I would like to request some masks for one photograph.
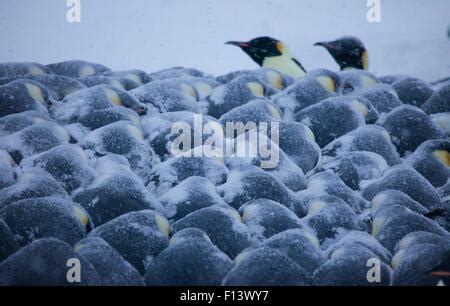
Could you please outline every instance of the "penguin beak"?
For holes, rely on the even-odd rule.
[[[143,107],[138,107],[140,108],[136,109],[136,113],[139,115],[145,115],[147,112],[147,108],[145,106],[141,106]]]
[[[432,276],[443,277],[450,277],[450,272],[448,271],[433,271],[428,274]]]
[[[224,44],[227,44],[237,46],[242,48],[246,48],[250,47],[250,43],[246,42],[230,41],[229,41]]]
[[[333,44],[329,42],[318,42],[313,45],[315,46],[321,46],[329,50],[329,49],[333,49],[335,48]]]

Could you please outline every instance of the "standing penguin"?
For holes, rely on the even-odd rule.
[[[301,78],[306,74],[306,70],[298,60],[294,56],[288,48],[282,41],[266,36],[255,38],[247,42],[230,41],[225,43],[227,44],[234,45],[239,47],[247,54],[259,65],[264,68],[274,69],[295,78]]]
[[[325,48],[339,65],[341,70],[351,69],[351,68],[355,69],[368,70],[369,63],[368,58],[368,53],[364,45],[358,38],[350,36],[345,36],[336,40],[327,42],[319,42],[313,45],[316,46],[321,46]]]

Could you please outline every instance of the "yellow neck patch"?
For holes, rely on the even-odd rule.
[[[125,90],[125,89],[124,85],[117,80],[112,80],[110,84],[112,86],[119,89]]]
[[[281,120],[281,115],[277,108],[276,108],[272,105],[268,104],[267,107],[272,117],[276,120]]]
[[[401,239],[399,242],[398,246],[401,251],[401,249],[405,249],[407,248],[412,244],[413,240],[411,237],[408,237]]]
[[[364,51],[361,56],[361,59],[364,70],[368,70],[369,66],[369,61],[368,52],[366,51]]]
[[[385,200],[386,202],[386,195],[382,193],[378,193],[372,200],[371,203],[371,209],[372,213],[375,213],[378,209],[383,203]]]
[[[372,235],[373,237],[377,237],[382,228],[382,227],[386,220],[382,217],[378,217],[373,220],[372,231]]]
[[[127,75],[126,73],[126,78],[132,81],[138,82],[137,83],[142,85],[143,83],[140,77],[136,74],[132,73],[128,73]]]
[[[184,83],[181,84],[182,89],[185,94],[194,98],[197,98],[196,91],[191,85]]]
[[[318,249],[320,249],[320,243],[318,239],[314,235],[307,231],[304,231],[303,233],[306,238]]]
[[[62,126],[56,125],[58,126],[55,126],[54,130],[58,136],[59,136],[63,139],[65,139],[68,143],[70,139],[70,136],[68,132]]]
[[[144,139],[144,136],[141,130],[135,126],[131,125],[127,125],[127,128],[131,135],[137,139],[141,141],[145,140]]]
[[[317,81],[321,84],[324,89],[331,92],[335,92],[336,90],[335,84],[332,78],[327,76],[319,76],[318,78],[317,76]]]
[[[279,73],[276,72],[272,70],[269,70],[266,75],[270,85],[276,89],[281,90],[283,89],[283,82],[282,78]]]
[[[200,92],[206,96],[210,95],[213,92],[214,88],[210,85],[207,83],[203,82],[199,82],[195,84],[196,89]]]
[[[364,75],[363,74],[360,78],[360,79],[362,86],[366,88],[376,85],[378,82],[374,79],[368,76]]]
[[[36,101],[43,104],[45,103],[45,100],[42,93],[41,89],[37,86],[33,84],[29,83],[26,83],[25,86],[27,90],[29,95]]]
[[[392,257],[391,262],[391,267],[395,270],[398,266],[405,251],[406,250],[402,250],[404,249],[400,250]]]
[[[136,126],[140,126],[141,120],[140,122],[140,117],[136,117],[136,116],[131,115],[127,118],[129,118],[131,122],[133,122]]]
[[[297,79],[303,77],[306,73],[298,65],[292,58],[292,57],[286,54],[286,52],[279,56],[269,57],[265,58],[262,64],[262,67],[276,70]]]
[[[264,89],[262,85],[256,82],[250,82],[245,85],[250,89],[250,90],[253,95],[259,97],[264,97]]]
[[[228,208],[227,211],[228,215],[237,221],[237,222],[242,223],[243,221],[241,217],[237,211],[233,209]]]
[[[267,57],[263,60],[262,67],[276,70],[281,72],[294,78],[301,78],[307,73],[299,66],[298,61],[294,60],[295,56],[283,42],[279,41],[276,44],[276,49],[282,54],[278,56]]]
[[[450,167],[450,154],[448,151],[442,150],[437,150],[432,153],[434,157],[435,157],[441,162],[448,167]]]
[[[357,110],[358,112],[362,114],[364,118],[367,117],[367,116],[369,112],[368,108],[364,104],[359,101],[355,99],[351,102],[353,108]]]
[[[163,217],[159,215],[156,215],[155,218],[156,223],[160,231],[167,237],[169,237],[170,231],[170,226],[168,220]]]
[[[311,129],[308,126],[304,125],[304,128],[308,138],[313,141],[315,142],[316,141],[315,136]]]
[[[38,67],[34,65],[30,65],[28,68],[28,72],[32,75],[42,75],[46,73],[41,69]]]
[[[279,40],[276,44],[276,47],[279,52],[283,54],[286,50],[284,43],[280,41]]]
[[[73,211],[75,217],[76,217],[86,228],[89,223],[89,218],[85,212],[83,210],[76,206],[74,206]]]
[[[116,91],[113,90],[108,88],[104,88],[104,92],[108,100],[112,103],[117,106],[121,106],[122,105],[121,100],[119,96]]]
[[[95,69],[91,66],[88,65],[84,66],[79,70],[79,77],[85,77],[96,74],[95,73]]]

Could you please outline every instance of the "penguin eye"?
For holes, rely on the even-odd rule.
[[[360,52],[358,48],[355,48],[353,49],[349,52],[352,56],[357,56],[361,53]]]

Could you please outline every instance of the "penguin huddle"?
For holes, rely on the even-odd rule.
[[[321,69],[306,71],[285,44],[272,38],[262,37],[246,42],[229,42],[245,51],[262,68],[232,72],[216,77],[193,68],[175,67],[151,73],[136,69],[113,71],[104,65],[78,60],[45,65],[30,63],[0,63],[0,285],[185,285],[287,285],[300,286],[449,285],[450,219],[450,84],[435,86],[417,78],[398,75],[378,77],[368,71],[367,51],[359,40],[351,37],[315,44],[326,48],[342,70],[337,72]],[[269,130],[278,127],[279,142],[253,129],[227,136],[223,145],[252,145],[249,139],[258,134],[280,153],[278,163],[272,169],[260,166],[266,157],[259,153],[249,158],[234,154],[221,157],[194,155],[205,149],[204,141],[194,142],[179,155],[170,150],[177,136],[172,130],[174,123],[184,122],[193,127],[201,114],[200,126],[211,124],[224,131],[228,122],[269,123]],[[81,282],[68,282],[68,260],[74,258],[82,265]],[[371,278],[370,262],[377,262],[377,277]],[[192,127],[192,138],[203,140],[205,136]]]

